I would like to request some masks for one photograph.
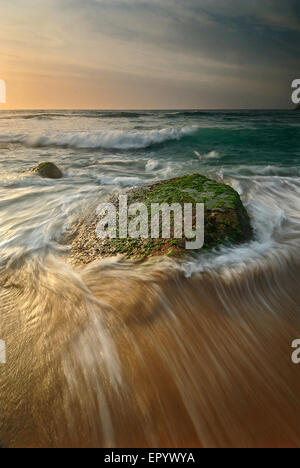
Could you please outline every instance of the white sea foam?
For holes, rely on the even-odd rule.
[[[159,161],[153,160],[151,159],[147,162],[146,167],[146,172],[151,172],[155,170],[159,165]]]
[[[299,249],[300,227],[300,178],[263,177],[257,178],[247,177],[233,178],[225,178],[224,182],[229,184],[243,194],[243,200],[251,217],[251,221],[254,232],[254,240],[246,244],[221,248],[215,252],[205,254],[201,253],[198,257],[184,263],[183,267],[187,276],[208,270],[213,270],[235,265],[246,268],[250,268],[250,263],[262,262],[267,258],[271,262],[284,262],[288,257],[292,257]]]
[[[32,147],[46,147],[50,146],[75,148],[82,149],[95,149],[99,148],[110,149],[139,149],[146,148],[155,144],[160,144],[166,141],[175,140],[179,140],[185,136],[191,135],[197,131],[197,127],[183,127],[181,128],[166,128],[158,130],[131,131],[119,130],[104,130],[91,133],[89,132],[76,132],[64,133],[60,132],[50,133],[45,133],[41,135],[13,134],[4,134],[0,135],[0,142],[11,143],[17,143]]]
[[[233,175],[249,177],[249,176],[262,177],[271,177],[273,178],[278,177],[286,178],[290,177],[292,178],[296,177],[300,177],[300,168],[291,166],[288,167],[271,165],[250,165],[242,165],[238,167],[231,167],[228,170],[223,168],[218,171],[218,175],[222,177],[228,173]]]
[[[120,187],[132,187],[140,185],[144,182],[143,181],[142,179],[138,177],[120,176],[115,177],[111,176],[100,176],[96,178],[101,185],[112,185]]]
[[[216,159],[220,157],[219,153],[217,151],[213,150],[208,153],[204,154],[200,154],[198,151],[194,151],[195,156],[201,161],[207,159]]]

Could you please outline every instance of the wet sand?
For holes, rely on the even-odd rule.
[[[299,423],[300,419],[300,368],[291,362],[291,341],[300,336],[299,295],[299,263],[290,258],[285,267],[274,261],[262,268],[259,262],[243,267],[195,275],[189,279],[171,265],[134,265],[106,261],[94,264],[76,272],[68,265],[51,257],[43,265],[34,260],[3,273],[1,277],[1,309],[3,317],[1,333],[7,343],[8,363],[0,368],[0,441],[8,447],[300,447]]]

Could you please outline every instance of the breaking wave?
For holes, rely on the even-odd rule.
[[[198,129],[194,127],[185,127],[181,128],[165,128],[160,130],[140,131],[129,132],[124,130],[113,130],[99,131],[95,133],[63,133],[47,134],[36,136],[31,136],[22,134],[16,135],[0,135],[0,142],[9,143],[16,143],[31,147],[56,147],[84,149],[95,149],[99,148],[108,149],[141,149],[173,140],[179,140],[186,136],[193,135]]]

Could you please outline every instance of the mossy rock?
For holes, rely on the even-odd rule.
[[[205,207],[205,243],[202,250],[208,250],[226,244],[235,244],[245,242],[251,239],[252,231],[250,219],[238,193],[230,186],[220,183],[199,174],[193,174],[166,181],[147,187],[136,188],[128,192],[128,205],[140,202],[145,204],[150,212],[151,203],[166,203],[170,205],[178,202],[182,207],[186,203],[203,203]],[[96,227],[100,218],[95,215],[93,220],[83,220],[72,243],[71,262],[76,265],[87,264],[98,258],[110,257],[121,254],[128,258],[143,259],[148,257],[166,255],[170,257],[182,257],[191,252],[186,249],[186,238],[178,239],[174,238],[172,230],[170,239],[133,239],[129,238],[123,239],[99,239],[96,234]],[[118,208],[118,196],[113,196],[108,201],[112,203]],[[195,223],[195,216],[192,221]]]
[[[62,172],[54,163],[48,162],[44,162],[33,168],[33,169],[30,171],[44,178],[57,179],[59,179],[63,177],[63,173]]]

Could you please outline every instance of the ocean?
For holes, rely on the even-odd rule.
[[[292,111],[0,111],[0,339],[6,343],[7,363],[0,366],[0,445],[30,447],[84,446],[95,447],[211,447],[300,446],[299,423],[300,419],[299,370],[291,360],[291,342],[300,337],[300,114]],[[68,232],[82,218],[93,213],[98,203],[113,193],[196,172],[229,184],[238,191],[249,213],[255,236],[248,244],[226,247],[179,261],[168,259],[137,264],[118,258],[100,261],[75,270],[68,261],[70,247],[64,240]],[[55,162],[65,176],[59,180],[43,179],[29,172],[32,167],[44,161]]]

